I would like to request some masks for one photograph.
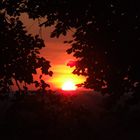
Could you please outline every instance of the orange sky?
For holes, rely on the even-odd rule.
[[[42,38],[44,39],[46,46],[46,47],[41,50],[41,55],[51,62],[51,70],[54,72],[53,77],[50,77],[46,76],[45,78],[47,82],[51,85],[51,88],[61,88],[64,82],[68,80],[68,79],[73,80],[75,84],[76,84],[80,83],[84,81],[84,77],[71,74],[74,68],[71,68],[67,66],[66,65],[69,60],[73,60],[75,58],[71,55],[68,55],[66,52],[67,49],[71,47],[67,44],[62,43],[67,39],[70,39],[72,33],[68,33],[68,35],[66,36],[59,36],[61,37],[57,39],[55,38],[51,38],[49,37],[50,33],[52,30],[52,28],[47,28],[47,29],[43,27],[41,31],[42,33]],[[39,32],[39,29],[37,25],[37,21],[29,20],[28,19],[27,14],[26,16],[25,14],[21,16],[21,20],[23,21],[26,26],[27,29],[29,33],[36,34],[40,33]]]
[[[79,76],[72,74],[72,72],[74,69],[67,66],[67,62],[71,60],[74,60],[74,57],[72,55],[68,55],[65,50],[71,46],[67,46],[69,45],[64,44],[62,40],[60,42],[55,39],[54,40],[53,42],[49,42],[49,39],[46,43],[46,47],[45,48],[41,50],[41,55],[42,55],[47,59],[51,61],[51,66],[52,64],[51,70],[54,72],[53,77],[48,78],[48,82],[50,83],[53,88],[61,88],[63,83],[69,79],[73,81],[76,84],[80,83],[84,81],[84,77],[80,76]]]

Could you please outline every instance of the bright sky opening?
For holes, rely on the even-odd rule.
[[[76,90],[77,88],[73,81],[71,80],[64,82],[63,87],[62,85],[62,90],[68,91],[71,90]]]

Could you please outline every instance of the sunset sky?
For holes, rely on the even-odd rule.
[[[67,44],[62,43],[66,40],[71,38],[72,32],[69,32],[67,36],[60,36],[60,38],[50,38],[49,36],[53,28],[54,27],[48,28],[47,29],[43,27],[41,29],[41,34],[43,39],[45,42],[46,47],[44,48],[40,51],[41,55],[51,62],[51,70],[54,72],[53,77],[48,77],[47,75],[44,79],[48,81],[52,88],[56,89],[57,88],[62,88],[62,85],[69,80],[71,80],[76,84],[80,83],[84,81],[84,77],[72,74],[73,68],[68,67],[67,64],[70,60],[74,60],[75,59],[72,55],[68,55],[66,52],[67,49],[71,47]],[[29,33],[35,34],[39,34],[40,30],[37,24],[38,23],[37,19],[36,21],[31,20],[31,19],[29,20],[27,15],[23,14],[21,17],[21,18],[25,25]]]

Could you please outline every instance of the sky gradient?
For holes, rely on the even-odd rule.
[[[34,35],[39,34],[40,34],[42,38],[45,42],[45,46],[47,46],[40,51],[41,56],[42,56],[51,62],[51,69],[53,72],[54,73],[52,77],[50,77],[46,76],[44,80],[48,82],[51,86],[51,88],[55,89],[57,88],[61,88],[65,81],[66,82],[67,80],[71,80],[76,84],[83,82],[85,78],[83,76],[79,76],[72,74],[72,72],[74,69],[67,66],[67,62],[68,64],[69,60],[73,60],[75,59],[72,55],[68,55],[66,52],[67,49],[70,48],[69,44],[64,44],[63,42],[68,39],[71,39],[72,37],[72,32],[70,32],[65,36],[61,36],[58,38],[50,38],[50,34],[53,29],[53,27],[47,28],[42,27],[41,30],[38,26],[38,20],[33,20],[29,19],[27,15],[25,14],[24,13],[21,17],[21,19],[24,23],[28,32],[34,34]],[[34,76],[37,80],[38,75]]]

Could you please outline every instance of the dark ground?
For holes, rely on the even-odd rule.
[[[6,101],[8,100],[0,101],[0,140],[6,140],[4,139],[13,140],[21,140],[28,139],[33,140],[37,139],[38,140],[42,139],[49,140],[47,139],[56,140],[63,140],[61,139],[68,140],[100,140],[104,139],[111,140],[140,140],[140,126],[139,124],[140,116],[137,110],[133,111],[133,113],[128,113],[124,115],[118,115],[110,113],[104,109],[103,101],[103,97],[98,94],[84,93],[86,94],[81,94],[69,96],[48,94],[44,95],[36,95],[20,97],[16,100],[17,99]]]

